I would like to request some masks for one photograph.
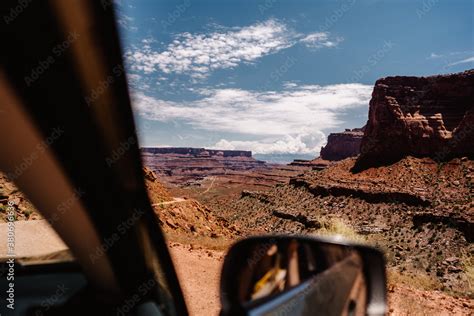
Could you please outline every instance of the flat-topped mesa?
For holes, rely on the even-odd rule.
[[[252,158],[252,151],[232,150],[217,150],[201,148],[181,147],[146,147],[141,149],[142,153],[161,154],[175,154],[182,155],[203,156],[201,157],[210,156],[233,157],[245,157]]]
[[[345,159],[345,158],[357,156],[360,152],[360,147],[361,143],[364,133],[364,128],[356,128],[352,129],[347,129],[343,132],[329,134],[328,139],[326,146],[322,147],[320,155],[322,159],[332,161]]]
[[[469,156],[474,158],[474,70],[470,70],[461,73],[426,77],[406,77],[398,76],[379,79],[375,84],[369,109],[369,116],[364,136],[361,143],[361,152],[354,171],[374,166],[392,163],[408,155],[419,157],[430,157],[438,161],[443,161],[455,157]]]
[[[209,186],[218,177],[221,183],[242,185],[252,183],[261,186],[269,186],[287,181],[289,177],[297,173],[299,171],[286,167],[281,170],[260,160],[254,158],[251,151],[206,149],[202,148],[175,148],[171,147],[159,148],[150,148],[141,148],[141,154],[144,165],[148,166],[152,170],[167,184],[182,186],[200,186],[209,179]]]

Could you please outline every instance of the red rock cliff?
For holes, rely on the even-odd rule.
[[[328,139],[326,146],[322,147],[320,155],[322,159],[327,160],[341,160],[350,157],[356,156],[359,154],[360,150],[361,141],[364,134],[363,129],[359,128],[354,129],[347,129],[343,132],[337,133],[333,133],[329,134]]]
[[[368,122],[361,145],[361,154],[356,165],[357,169],[394,162],[403,157],[409,155],[420,157],[431,157],[438,161],[446,160],[453,157],[466,156],[474,157],[474,69],[462,73],[424,77],[404,77],[400,76],[378,79],[375,85],[370,103]]]

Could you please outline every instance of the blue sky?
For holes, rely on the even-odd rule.
[[[376,0],[292,1],[267,0],[263,1],[213,1],[179,0],[175,1],[117,0],[116,6],[141,146],[185,146],[230,149],[246,149],[258,154],[283,154],[290,157],[317,155],[329,132],[363,126],[367,119],[368,104],[374,82],[380,77],[396,75],[428,75],[463,71],[474,67],[474,0],[380,1]]]

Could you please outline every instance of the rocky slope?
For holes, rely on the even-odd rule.
[[[360,147],[363,135],[364,135],[364,128],[356,128],[354,129],[347,129],[343,132],[337,133],[332,133],[328,135],[328,139],[327,144],[323,147],[321,149],[320,155],[322,159],[332,161],[345,159],[345,158],[357,156],[360,152]]]
[[[8,201],[12,201],[16,207],[16,220],[33,220],[42,219],[42,217],[36,210],[30,201],[22,194],[11,180],[4,174],[0,172],[0,222],[7,222],[6,215],[8,205]]]
[[[474,158],[474,69],[462,73],[427,77],[408,77],[400,76],[378,79],[375,85],[370,103],[368,123],[361,145],[361,153],[355,171],[377,165],[391,163],[408,155],[420,157],[431,157],[438,161],[444,161],[454,157],[470,156]]]
[[[467,159],[455,159],[441,165],[431,159],[407,157],[388,167],[372,168],[355,174],[351,172],[356,158],[350,158],[331,165],[322,171],[306,171],[303,176],[296,177],[287,185],[280,185],[271,190],[263,192],[242,192],[241,197],[220,209],[220,213],[230,222],[236,225],[247,234],[274,233],[291,233],[314,234],[340,233],[356,240],[365,240],[383,249],[391,266],[398,272],[430,284],[433,288],[456,292],[473,296],[472,280],[474,243],[474,161]]]
[[[145,182],[152,205],[157,215],[162,228],[165,230],[169,238],[173,239],[180,238],[179,240],[190,241],[186,239],[205,238],[209,238],[213,239],[222,238],[231,238],[235,236],[238,231],[234,226],[229,225],[227,221],[217,216],[207,207],[192,199],[179,198],[173,197],[163,186],[158,179],[157,175],[153,171],[146,167],[144,167]]]

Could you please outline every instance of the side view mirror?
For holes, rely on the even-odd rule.
[[[231,248],[224,262],[221,283],[221,300],[222,308],[221,315],[386,315],[386,288],[385,265],[383,254],[378,250],[370,247],[317,238],[292,236],[269,236],[267,237],[254,237],[240,241]]]

